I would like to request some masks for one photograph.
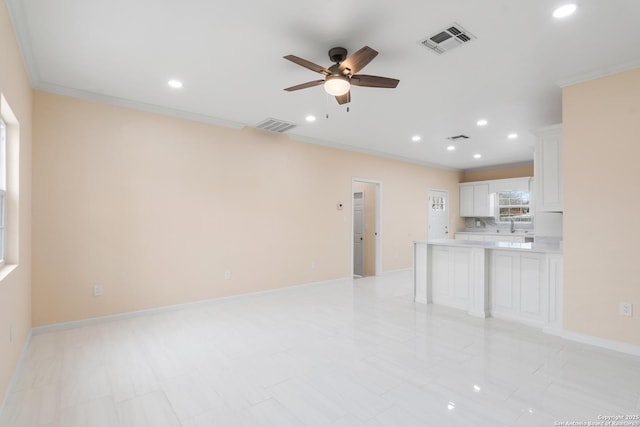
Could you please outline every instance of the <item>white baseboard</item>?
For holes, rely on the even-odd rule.
[[[487,310],[468,310],[468,314],[474,317],[485,318],[487,318],[491,316],[490,312]]]
[[[344,280],[352,280],[351,276],[324,281],[312,282],[268,290],[209,299],[166,306],[152,308],[108,315],[77,320],[50,324],[41,326],[33,327],[31,331],[34,335],[50,332],[70,329],[89,326],[112,321],[129,319],[141,316],[166,313],[184,309],[193,308],[201,306],[222,303],[230,300],[246,298],[253,296],[291,291],[299,288],[337,283]]]
[[[564,330],[559,333],[559,336],[565,339],[602,348],[620,352],[636,356],[640,356],[640,346],[606,339]]]
[[[0,423],[5,415],[5,410],[9,399],[12,395],[22,369],[27,350],[29,346],[31,340],[32,334],[32,328],[29,332],[21,350],[17,363],[14,369],[10,380],[4,397],[0,405]]]
[[[409,268],[404,268],[392,270],[383,271],[382,276],[384,276],[405,272],[413,271],[413,267],[407,267]]]
[[[519,324],[536,328],[542,330],[544,327],[545,323],[541,321],[526,318],[519,316],[506,313],[496,312],[490,311],[490,317],[494,318],[513,322]]]

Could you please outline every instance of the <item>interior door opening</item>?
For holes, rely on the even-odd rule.
[[[352,179],[352,224],[353,228],[352,239],[352,253],[353,277],[357,278],[362,277],[379,275],[382,271],[381,266],[381,254],[380,211],[381,191],[380,182],[363,179]]]

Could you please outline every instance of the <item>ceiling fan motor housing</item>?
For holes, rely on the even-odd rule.
[[[347,49],[346,49],[342,47],[334,47],[329,50],[328,54],[331,61],[337,64],[341,63],[342,62],[346,59],[347,55]]]

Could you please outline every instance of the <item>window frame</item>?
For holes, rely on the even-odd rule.
[[[533,224],[533,219],[531,197],[531,191],[515,190],[511,190],[509,191],[498,191],[496,194],[496,211],[495,222],[501,224],[508,224],[512,219],[515,223],[522,224]],[[501,209],[509,209],[510,211],[514,209],[521,209],[521,215],[527,215],[518,217],[511,212],[506,216],[506,220],[502,221]],[[529,202],[525,204],[515,204],[511,203],[515,198],[525,199],[521,196],[519,197],[513,196],[514,193],[522,193],[526,194],[526,198]],[[500,202],[505,198],[509,199],[509,203],[504,205]],[[524,209],[527,209],[527,214],[524,213]],[[522,219],[526,217],[526,221]],[[502,196],[506,194],[509,196]]]

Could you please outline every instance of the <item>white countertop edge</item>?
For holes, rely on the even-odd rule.
[[[446,239],[434,239],[428,240],[413,241],[417,244],[426,244],[440,246],[448,246],[467,247],[471,248],[475,247],[496,250],[510,250],[534,252],[543,253],[562,254],[562,241],[559,240],[553,241],[522,243],[503,242],[481,241]]]
[[[518,230],[513,233],[507,230],[502,232],[498,232],[494,230],[495,231],[456,231],[455,234],[474,235],[485,235],[500,236],[504,235],[508,236],[529,237],[535,237],[535,233],[532,231],[526,231]]]

